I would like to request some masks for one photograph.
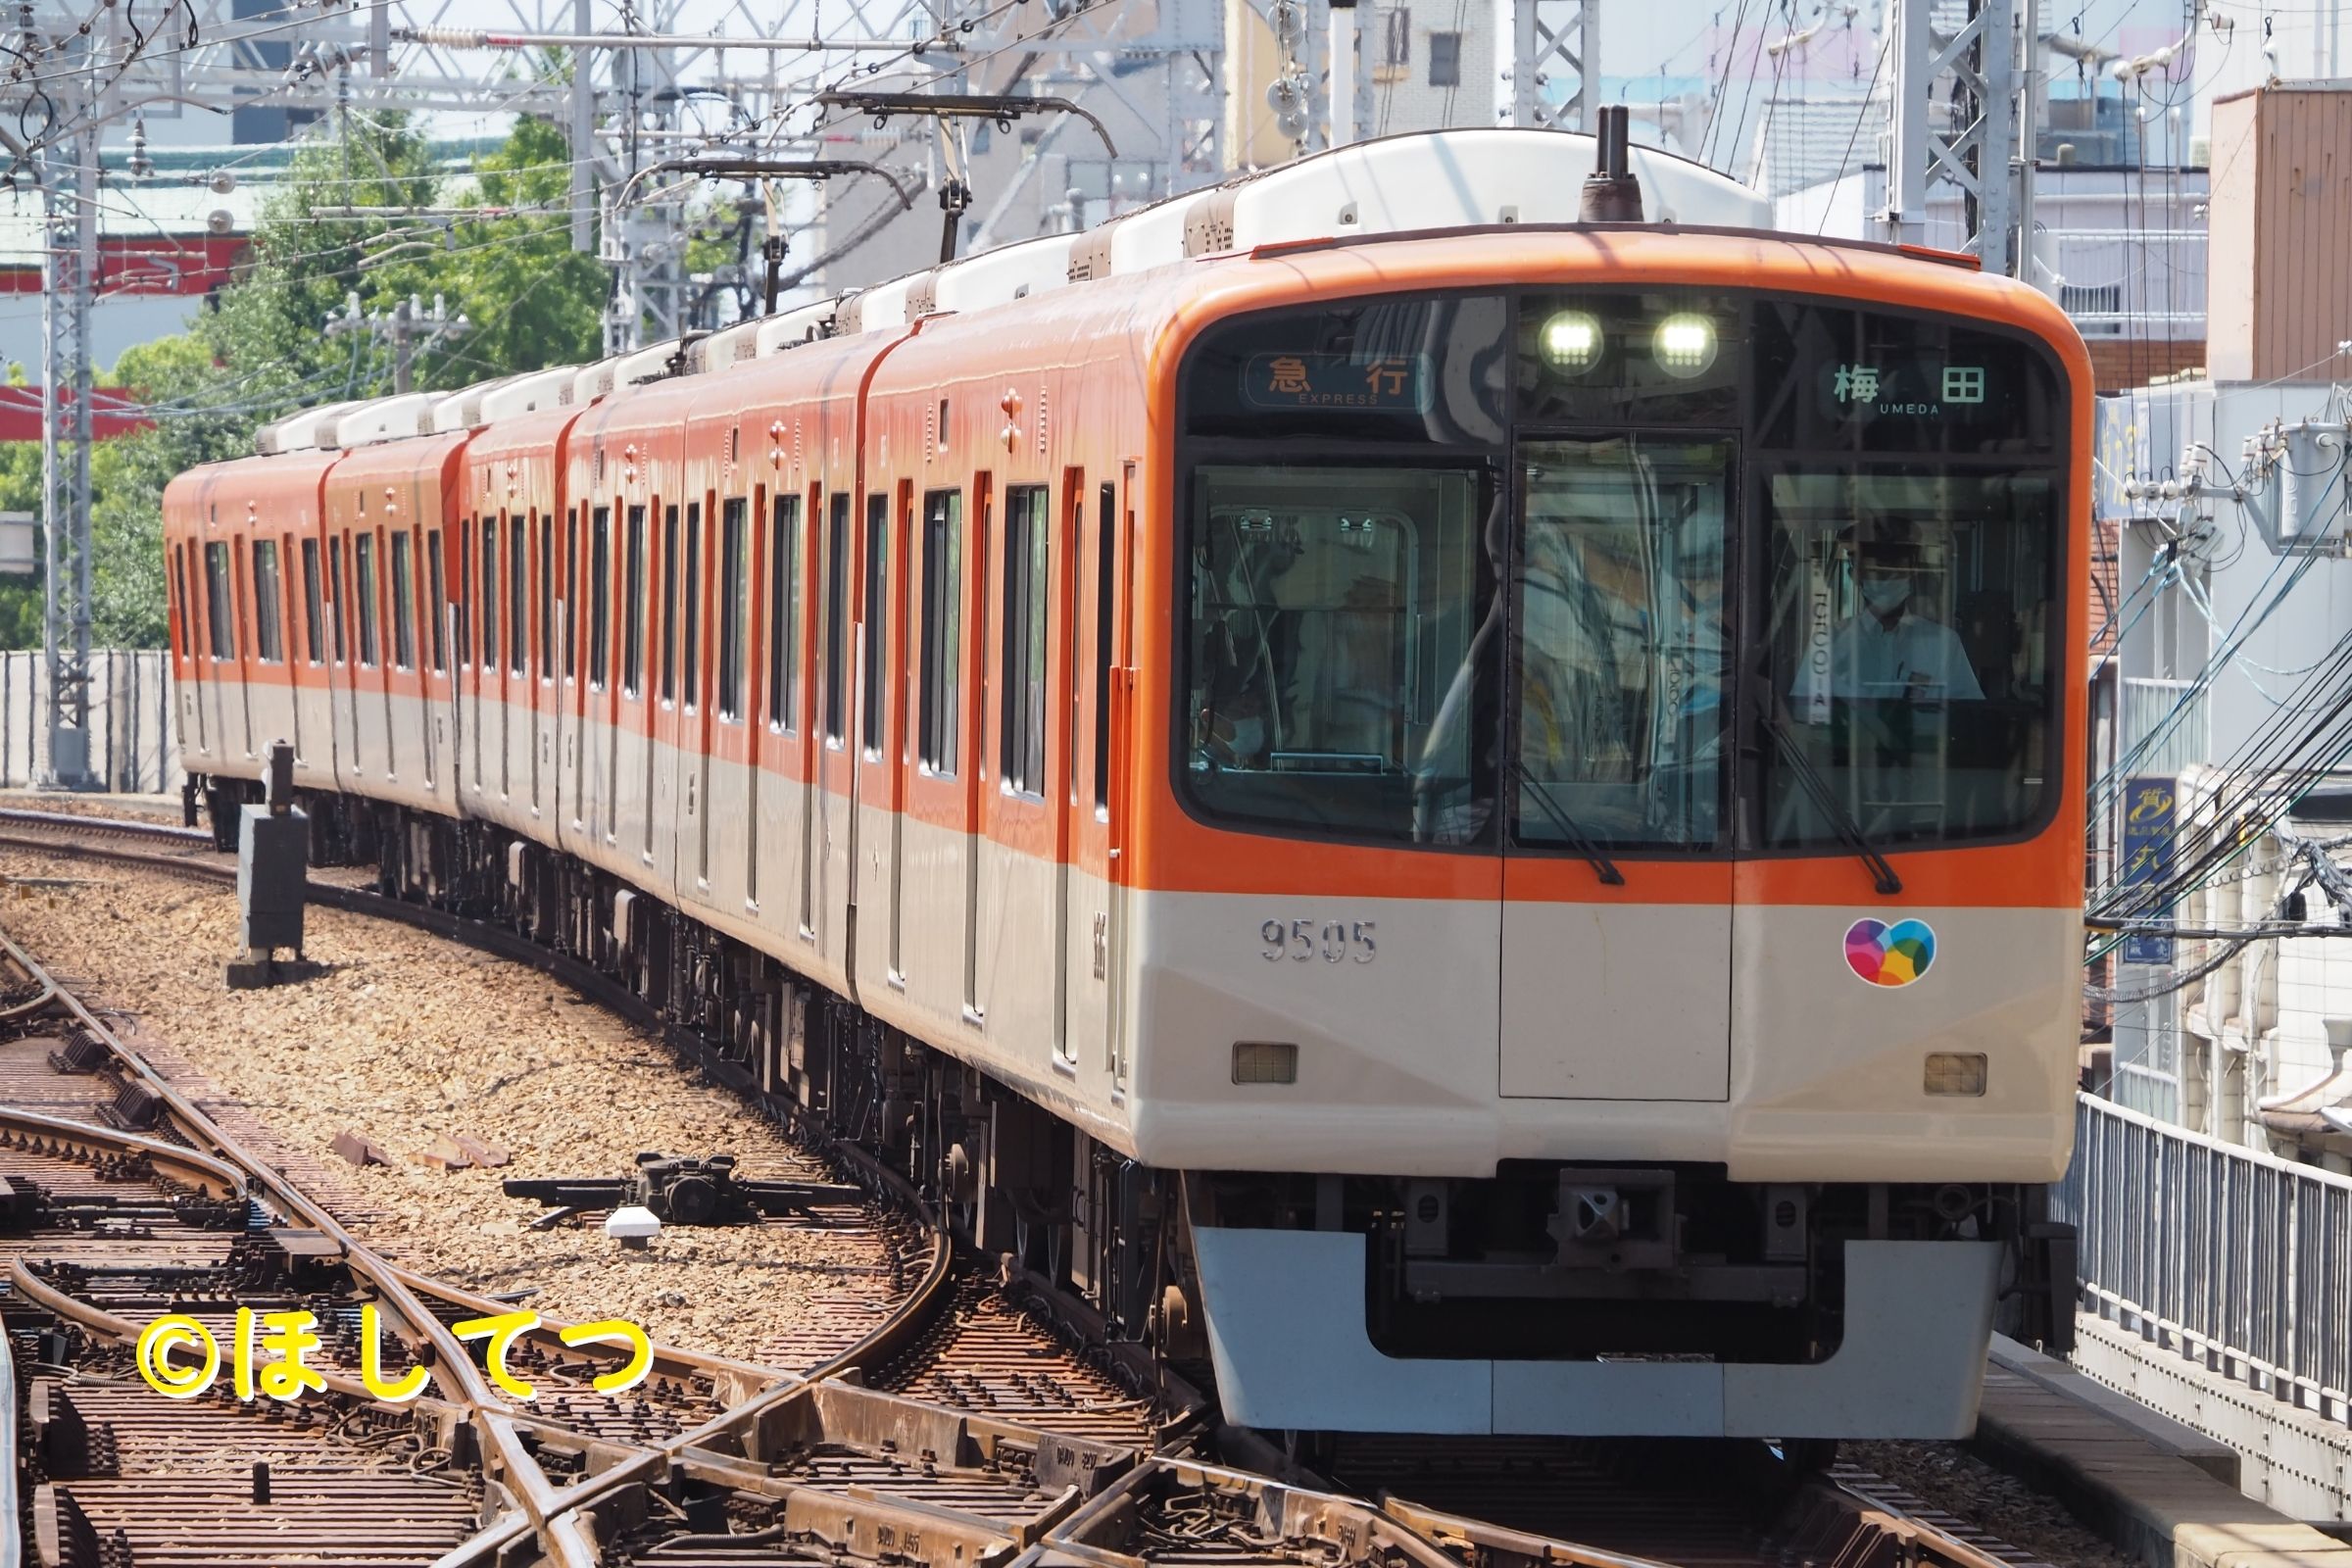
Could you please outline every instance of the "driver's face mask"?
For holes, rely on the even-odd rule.
[[[1868,609],[1881,616],[1889,615],[1904,606],[1911,596],[1912,587],[1907,575],[1881,573],[1864,576],[1861,585],[1861,596]]]

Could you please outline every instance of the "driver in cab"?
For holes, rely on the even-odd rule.
[[[1857,612],[1832,629],[1829,695],[1843,700],[1904,701],[1922,707],[1953,701],[1982,701],[1984,693],[1957,632],[1930,615],[1920,589],[1927,576],[1915,526],[1908,518],[1888,518],[1856,542],[1855,566],[1859,606]]]

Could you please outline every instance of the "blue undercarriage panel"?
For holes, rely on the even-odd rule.
[[[1275,1430],[1590,1436],[1958,1439],[1974,1431],[1990,1330],[1999,1247],[1992,1243],[1858,1241],[1845,1243],[1845,1326],[1841,1346],[1826,1360],[1814,1365],[1577,1360],[1409,1359],[1387,1356],[1371,1344],[1365,1326],[1365,1238],[1356,1232],[1194,1228],[1208,1338],[1225,1413],[1236,1424]]]

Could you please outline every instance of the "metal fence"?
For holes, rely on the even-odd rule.
[[[2059,1216],[2078,1226],[2082,1307],[2208,1368],[2338,1423],[2352,1419],[2352,1179],[2189,1132],[2092,1096],[2079,1100],[2077,1153],[2059,1193]]]
[[[176,740],[168,657],[163,651],[115,651],[92,655],[89,766],[109,791],[127,793],[166,792],[177,787]],[[41,782],[48,769],[47,677],[44,654],[37,651],[0,652],[0,788],[25,787]]]

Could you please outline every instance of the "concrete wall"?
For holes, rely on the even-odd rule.
[[[157,651],[100,653],[93,656],[91,766],[111,792],[164,793],[178,787],[177,742],[167,654]],[[42,782],[48,767],[47,688],[44,654],[37,652],[0,652],[0,787],[24,787]]]

